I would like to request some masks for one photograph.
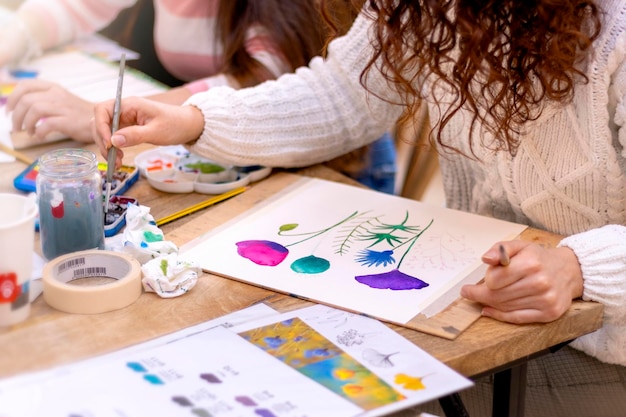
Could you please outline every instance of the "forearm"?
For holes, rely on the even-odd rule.
[[[147,98],[167,104],[180,105],[186,101],[192,94],[190,90],[184,87],[176,87],[164,92],[149,96]]]

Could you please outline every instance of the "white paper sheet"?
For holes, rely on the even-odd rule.
[[[49,417],[86,416],[93,417],[112,416],[137,417],[151,415],[186,416],[322,417],[379,416],[431,400],[470,387],[472,382],[454,372],[380,322],[325,306],[315,306],[279,315],[274,314],[230,328],[209,326],[169,338],[166,344],[163,339],[109,355],[38,374],[0,381],[0,401],[3,417],[45,416]]]

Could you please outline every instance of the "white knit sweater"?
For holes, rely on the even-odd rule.
[[[602,34],[587,65],[588,84],[579,86],[572,104],[565,106],[548,106],[539,120],[528,125],[516,156],[475,149],[482,163],[461,156],[445,154],[440,158],[448,207],[521,223],[567,236],[560,244],[574,250],[581,264],[584,278],[584,299],[601,302],[606,307],[603,328],[573,342],[573,346],[605,362],[626,365],[626,150],[626,15],[626,0],[598,0],[605,15]],[[255,88],[236,91],[226,88],[218,88],[193,96],[187,103],[201,109],[205,117],[205,130],[192,150],[218,160],[242,165],[253,164],[287,167],[304,166],[328,160],[376,139],[396,121],[404,108],[376,98],[381,95],[398,104],[400,100],[377,72],[369,74],[368,85],[376,94],[368,94],[358,83],[369,50],[368,29],[371,22],[362,14],[348,34],[332,43],[328,60],[314,59],[308,67]],[[467,115],[458,114],[444,130],[444,137],[460,149],[467,150]],[[437,108],[430,106],[431,115],[436,119]]]

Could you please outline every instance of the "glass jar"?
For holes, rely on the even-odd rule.
[[[39,209],[40,239],[43,256],[48,260],[64,254],[87,249],[104,249],[104,212],[102,189],[102,176],[99,170],[96,155],[92,152],[81,149],[61,149],[45,153],[39,160],[39,171],[37,176],[36,185]]]

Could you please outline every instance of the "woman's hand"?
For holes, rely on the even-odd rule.
[[[517,240],[502,243],[511,260],[508,266],[500,265],[499,243],[495,245],[483,255],[483,261],[489,265],[485,275],[484,282],[476,285],[466,285],[461,290],[461,296],[484,305],[482,314],[501,321],[517,323],[550,322],[562,316],[569,308],[573,299],[582,296],[583,290],[582,274],[577,257],[571,249],[565,247],[555,248],[544,248],[536,244]]]
[[[111,146],[122,148],[144,143],[148,143],[156,145],[169,145],[184,144],[198,139],[204,128],[204,117],[200,110],[192,106],[169,105],[145,98],[132,97],[122,100],[120,110],[119,128],[112,137],[111,130],[114,104],[113,100],[101,103],[95,106],[93,128],[95,141],[102,155],[106,158],[108,150]],[[123,152],[118,152],[117,166],[121,166]]]
[[[57,84],[42,80],[24,80],[17,85],[7,100],[6,110],[13,112],[12,116],[13,128],[16,131],[24,130],[37,139],[43,141],[50,133],[59,132],[75,140],[83,142],[92,142],[93,138],[90,121],[93,116],[94,104],[76,96]]]

